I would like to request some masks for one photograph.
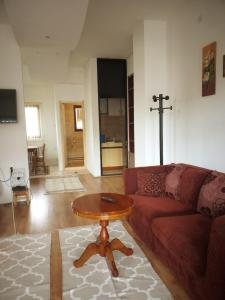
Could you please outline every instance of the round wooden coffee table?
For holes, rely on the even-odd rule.
[[[117,277],[119,275],[114,259],[112,251],[117,250],[128,256],[133,254],[133,250],[131,248],[127,248],[120,240],[116,238],[109,242],[109,234],[107,230],[107,226],[110,220],[120,219],[130,214],[132,210],[133,206],[133,200],[125,195],[110,193],[99,193],[97,194],[90,194],[80,197],[76,199],[72,202],[72,209],[75,214],[82,217],[87,218],[98,220],[100,224],[101,228],[99,236],[96,242],[94,242],[88,245],[78,260],[75,260],[73,263],[75,267],[81,267],[92,255],[98,254],[104,257],[107,257],[110,268],[113,276]]]

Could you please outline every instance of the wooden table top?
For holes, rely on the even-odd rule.
[[[130,214],[132,210],[133,206],[133,200],[125,195],[113,193],[99,193],[95,194],[88,194],[83,196],[76,199],[72,202],[72,209],[75,214],[79,216],[92,219],[103,220],[112,220],[119,219]],[[109,197],[116,201],[112,203],[104,200],[103,200],[102,197]]]
[[[38,146],[34,146],[33,144],[33,146],[31,145],[27,147],[28,151],[31,151],[39,149],[38,148]]]

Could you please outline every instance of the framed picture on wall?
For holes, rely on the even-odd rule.
[[[223,55],[223,77],[225,77],[225,55]]]
[[[215,94],[216,90],[216,42],[214,42],[204,47],[202,53],[202,96],[207,96]]]

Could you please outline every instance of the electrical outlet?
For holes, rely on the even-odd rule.
[[[25,169],[23,168],[13,168],[13,171],[11,177],[11,185],[12,187],[19,186],[24,186],[26,185],[25,174]]]

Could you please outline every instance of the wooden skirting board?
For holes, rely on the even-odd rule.
[[[119,169],[124,169],[124,166],[113,166],[111,167],[103,167],[102,169],[106,171],[111,170],[119,170],[117,169],[121,170]]]

